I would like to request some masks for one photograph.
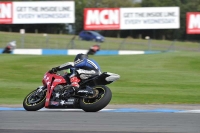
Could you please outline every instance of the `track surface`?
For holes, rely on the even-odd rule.
[[[127,112],[118,112],[120,111],[115,112],[107,110],[94,113],[87,113],[80,110],[74,110],[68,111],[60,110],[46,110],[34,112],[29,112],[22,110],[13,110],[7,111],[0,110],[0,133],[200,133],[200,113],[182,112]]]

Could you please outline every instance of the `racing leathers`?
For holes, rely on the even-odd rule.
[[[95,75],[100,75],[101,73],[100,67],[97,62],[91,59],[87,59],[79,60],[79,59],[74,62],[68,62],[57,67],[52,68],[50,71],[52,73],[54,73],[58,71],[65,70],[70,70],[66,75],[65,73],[64,77],[67,81],[68,78],[70,82],[72,87],[73,87],[76,92],[78,91],[80,79],[87,79]]]

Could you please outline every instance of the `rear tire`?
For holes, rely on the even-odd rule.
[[[102,85],[97,85],[99,86],[96,86],[92,89],[96,90],[95,89],[99,92],[98,93],[97,97],[93,98],[94,99],[85,98],[81,99],[80,102],[80,108],[84,110],[86,112],[96,112],[102,109],[108,105],[111,100],[112,96],[112,93],[110,89],[106,86]]]
[[[37,89],[33,91],[26,96],[23,102],[23,106],[25,110],[30,111],[36,111],[44,107],[46,98],[46,90],[45,93],[43,92],[40,93],[43,93],[42,96],[37,98],[37,97],[33,95],[37,92]],[[32,101],[32,99],[34,100],[36,101]]]

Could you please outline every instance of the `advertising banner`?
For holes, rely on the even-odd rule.
[[[119,8],[88,8],[90,9],[85,8],[84,11],[84,26],[85,30],[106,30],[119,29],[120,27],[120,12]]]
[[[110,30],[129,29],[176,29],[180,28],[180,11],[179,7],[142,7],[140,8],[85,8],[84,11],[84,29],[87,30]]]
[[[74,1],[43,1],[31,2],[27,1],[29,2],[0,2],[0,23],[11,24],[25,24],[44,23],[74,23],[75,21],[75,8]]]
[[[180,28],[180,23],[179,19],[180,19],[179,11],[179,7],[145,7],[143,8],[121,8],[120,11],[120,29],[176,29]]]
[[[200,34],[200,12],[188,12],[186,15],[186,33],[189,34]]]
[[[12,16],[13,18],[12,9],[12,2],[0,2],[0,25],[1,23],[6,24],[11,24],[12,22]]]

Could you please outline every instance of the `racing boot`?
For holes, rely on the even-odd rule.
[[[77,83],[81,80],[79,79],[75,76],[74,76],[70,78],[71,85],[73,90],[73,93],[77,93],[79,88],[79,84]],[[72,89],[71,92],[72,94]]]

